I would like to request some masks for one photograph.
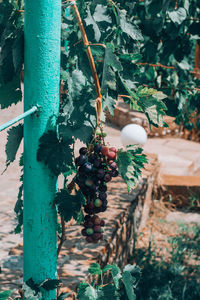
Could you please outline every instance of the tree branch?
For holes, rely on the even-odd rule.
[[[92,73],[92,77],[93,75],[96,90],[97,98],[96,104],[97,110],[97,122],[100,122],[100,116],[102,104],[102,100],[101,89],[99,79],[97,73],[96,68],[90,46],[85,30],[83,25],[77,5],[73,3],[73,4],[70,5],[74,8],[75,13],[78,23],[82,35],[83,41],[83,43],[86,48],[86,52],[88,57]]]

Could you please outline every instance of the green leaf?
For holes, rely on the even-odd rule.
[[[9,299],[10,295],[11,295],[12,291],[8,290],[6,291],[0,292],[0,300],[5,300]]]
[[[22,100],[22,95],[20,81],[20,74],[16,74],[13,78],[12,81],[10,81],[7,83],[6,84],[2,82],[1,77],[0,75],[0,108],[3,109],[4,109]]]
[[[98,43],[99,42],[101,35],[100,29],[99,28],[94,18],[95,17],[91,15],[90,9],[91,8],[87,7],[87,18],[85,18],[85,21],[87,26],[92,25],[94,33],[95,39]]]
[[[38,286],[48,291],[56,289],[61,282],[61,280],[53,279],[47,279],[45,280]]]
[[[160,99],[163,99],[167,97],[166,95],[161,92],[159,92],[154,89],[145,87],[146,88],[140,87],[139,87],[136,93],[139,99],[138,98],[137,104],[141,107],[143,111],[146,115],[150,123],[154,125],[155,126],[159,126],[163,127],[165,124],[163,118],[163,117],[165,115],[165,111],[167,108],[163,101]]]
[[[133,39],[134,40],[138,41],[142,41],[143,39],[143,37],[139,28],[134,24],[129,22],[126,17],[127,12],[124,10],[119,10],[118,8],[118,12],[120,21],[120,26],[123,32]]]
[[[54,175],[57,176],[63,172],[63,173],[69,171],[73,165],[73,152],[72,145],[73,141],[69,136],[68,140],[58,139],[56,132],[50,130],[41,137],[39,141],[39,146],[37,154],[37,160],[44,163],[46,165],[47,165]]]
[[[19,125],[11,127],[12,128],[8,130],[7,137],[7,141],[5,149],[6,155],[7,157],[6,162],[6,168],[14,161],[19,147],[21,143],[23,136],[23,126],[24,125],[20,124]]]
[[[130,149],[126,151],[120,150],[118,150],[117,155],[117,162],[119,173],[126,183],[127,184],[127,188],[129,192],[136,187],[135,186],[135,185],[138,181],[138,179],[141,174],[142,168],[144,168],[144,164],[147,163],[146,155],[142,153],[142,149],[137,147],[133,147],[133,149]]]
[[[116,55],[114,53],[114,48],[112,44],[108,43],[107,42],[106,46],[104,62],[103,68],[103,72],[101,86],[101,92],[103,96],[106,96],[108,93],[108,88],[112,90],[116,90],[116,84],[115,71],[119,71],[122,70],[122,66]]]
[[[98,295],[96,289],[91,286],[90,286],[86,288],[85,294],[85,298],[80,298],[80,300],[84,299],[84,300],[88,299],[89,300],[96,300],[98,299]]]
[[[103,287],[102,286],[102,290],[103,294],[102,297],[98,298],[100,300],[119,300],[120,298],[120,296],[119,291],[118,293],[114,284],[109,284],[107,285]]]
[[[78,296],[77,294],[78,299],[82,299],[80,298],[83,297],[85,293],[87,287],[89,287],[89,284],[85,282],[81,282],[78,286]]]
[[[118,266],[114,265],[112,265],[112,276],[114,283],[115,286],[117,290],[120,289],[120,281],[122,277],[121,271]]]
[[[108,271],[112,270],[112,265],[108,264],[103,268],[102,273],[104,273]]]
[[[122,70],[122,66],[118,58],[114,53],[114,48],[112,44],[108,43],[107,42],[106,46],[104,62],[103,68],[103,72],[101,86],[101,92],[104,97],[103,107],[104,111],[107,108],[112,115],[113,115],[117,97],[116,90],[117,87],[116,82],[116,72]]]
[[[23,224],[23,198],[22,200],[23,192],[23,184],[21,184],[21,186],[19,188],[17,200],[14,208],[14,212],[16,213],[18,223],[16,227],[15,228],[15,234],[17,234],[21,232],[21,228]]]
[[[74,72],[68,74],[68,79],[65,87],[67,91],[66,99],[65,97],[64,101],[65,103],[62,109],[62,121],[58,120],[59,124],[59,132],[61,137],[66,140],[70,137],[74,137],[75,139],[79,139],[85,143],[89,143],[94,129],[96,124],[95,98],[94,91],[94,87],[91,87],[86,80],[82,72],[77,70],[72,71]]]
[[[80,300],[97,300],[98,298],[97,291],[90,285],[87,283],[83,282],[79,284],[78,289],[78,293],[77,298]]]
[[[31,278],[29,279],[25,282],[26,285],[31,288],[31,290],[35,291],[35,295],[37,295],[40,291],[39,284],[36,284],[32,278]]]
[[[99,264],[97,263],[92,263],[89,268],[88,271],[90,274],[95,275],[99,275],[103,272],[102,271]]]
[[[120,59],[125,61],[134,63],[138,62],[142,59],[142,55],[139,53],[123,53],[125,54],[120,54],[119,57]]]
[[[186,18],[187,17],[187,13],[185,9],[182,7],[180,7],[176,10],[168,12],[169,16],[169,17],[172,21],[172,22],[176,23],[180,25]]]
[[[54,202],[56,205],[58,209],[59,214],[64,218],[66,222],[70,221],[72,217],[76,220],[78,217],[82,206],[85,202],[85,199],[81,191],[80,190],[74,195],[68,194],[70,193],[66,190],[62,189],[60,191],[56,193],[55,199]]]
[[[134,292],[133,285],[133,279],[130,272],[128,271],[124,271],[122,275],[123,282],[125,286],[126,292],[129,300],[135,300],[136,298],[136,296]]]

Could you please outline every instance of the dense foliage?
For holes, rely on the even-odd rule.
[[[200,121],[199,117],[200,109],[200,95],[199,91],[200,81],[199,83],[200,75],[196,73],[193,73],[195,65],[195,50],[200,44],[199,40],[200,26],[200,0],[179,0],[175,1],[167,0],[160,1],[154,0],[146,1],[131,1],[132,5],[129,11],[130,14],[140,28],[144,38],[141,50],[142,56],[141,62],[143,65],[140,73],[136,76],[136,80],[149,87],[158,88],[168,95],[168,99],[165,102],[168,108],[168,114],[175,116],[177,123],[184,123],[185,128],[190,130],[196,126],[200,130]],[[197,61],[195,71],[199,72],[200,66]],[[126,3],[130,8],[129,1],[120,1]],[[199,62],[200,56],[198,52],[197,57]]]
[[[155,243],[153,236],[149,242],[149,246],[148,249],[140,248],[136,248],[132,261],[142,268],[141,278],[135,292],[138,300],[152,300],[156,299],[169,300],[188,300],[199,299],[200,295],[200,286],[198,281],[200,273],[199,260],[200,242],[199,238],[200,228],[198,224],[189,225],[184,223],[179,225],[179,229],[176,233],[176,236],[170,237],[168,239],[168,247],[165,255],[157,255],[163,251]]]
[[[122,272],[119,267],[114,264],[112,265],[107,265],[101,269],[99,263],[92,263],[88,271],[91,276],[91,282],[81,282],[78,287],[78,292],[77,299],[82,300],[110,300],[108,299],[117,300],[136,300],[135,290],[137,286],[138,282],[140,278],[140,273],[141,271],[139,267],[131,265],[126,265]]]

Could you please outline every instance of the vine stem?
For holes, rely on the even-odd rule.
[[[57,257],[58,257],[61,250],[62,246],[66,239],[65,230],[65,221],[63,217],[61,217],[61,224],[62,232],[60,240],[57,251]]]
[[[74,3],[70,5],[74,8],[74,9],[77,21],[82,35],[83,41],[84,46],[86,47],[86,51],[89,61],[92,73],[92,77],[93,75],[96,91],[97,97],[96,102],[97,120],[98,124],[100,122],[100,118],[102,105],[102,100],[101,89],[99,79],[97,73],[96,68],[90,46],[86,33],[84,28],[80,14],[77,5]]]

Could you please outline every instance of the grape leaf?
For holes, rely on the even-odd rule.
[[[147,163],[146,155],[141,152],[144,151],[140,148],[136,148],[135,146],[135,148],[124,151],[122,149],[118,150],[117,155],[117,161],[119,173],[126,183],[127,185],[128,192],[135,188],[135,185],[138,181],[138,179],[141,174],[141,171],[143,167],[144,169],[144,164]]]
[[[0,108],[3,109],[4,109],[22,100],[22,95],[20,81],[20,75],[18,72],[13,78],[13,79],[6,84],[2,82],[1,75],[0,76]]]
[[[83,282],[79,284],[78,289],[78,293],[77,298],[80,300],[93,300],[98,299],[97,291],[90,285],[87,283]]]
[[[176,23],[180,25],[186,18],[187,17],[187,13],[185,9],[182,7],[180,7],[176,10],[168,12],[169,16],[169,17],[172,21],[172,22]]]
[[[22,200],[23,192],[23,184],[21,184],[21,186],[19,188],[17,200],[14,208],[15,215],[16,213],[18,223],[14,230],[15,234],[17,234],[21,232],[21,230],[23,223],[23,198]]]
[[[119,10],[118,8],[118,12],[120,21],[120,26],[123,32],[133,39],[133,40],[142,41],[143,39],[143,37],[139,28],[134,24],[129,22],[126,17],[127,12],[124,10]]]
[[[62,189],[60,191],[56,193],[55,199],[54,202],[56,205],[58,209],[59,214],[63,217],[67,223],[72,217],[76,220],[79,215],[79,213],[83,204],[85,203],[85,199],[83,195],[80,190],[76,192],[76,194],[75,195],[69,194],[68,190]]]
[[[136,298],[136,296],[134,292],[133,285],[133,279],[130,272],[128,271],[124,271],[122,275],[122,279],[125,286],[126,292],[129,300],[135,300]]]
[[[154,125],[155,126],[162,126],[160,127],[166,126],[165,121],[164,123],[163,116],[165,115],[165,111],[167,108],[162,99],[167,98],[167,96],[161,92],[158,92],[157,90],[150,88],[144,87],[146,88],[140,87],[139,87],[136,93],[137,97],[138,97],[137,102],[137,103],[142,109],[146,115],[150,123]]]
[[[73,152],[72,145],[73,141],[70,137],[64,141],[63,139],[59,139],[57,136],[56,132],[50,130],[41,137],[39,141],[39,146],[37,154],[37,160],[41,162],[44,162],[45,165],[47,165],[54,175],[57,176],[62,173],[69,171],[73,166]]]
[[[61,280],[55,279],[47,279],[45,280],[41,283],[40,283],[39,287],[44,289],[48,291],[56,289],[61,282]]]
[[[0,292],[0,300],[5,300],[9,299],[10,296],[12,292],[13,291],[7,290],[6,291]]]
[[[39,284],[36,284],[32,278],[29,279],[24,283],[35,292],[35,296],[36,295],[40,292]]]
[[[6,168],[15,160],[16,154],[17,152],[23,137],[23,126],[24,125],[20,124],[19,125],[11,127],[12,128],[8,130],[7,137],[7,141],[5,149],[6,155],[7,156],[6,163]]]
[[[118,293],[114,284],[110,284],[103,286],[101,290],[103,293],[103,295],[97,299],[101,300],[120,300],[120,296],[119,291]]]
[[[112,272],[111,272],[114,283],[117,290],[120,289],[120,281],[122,277],[121,271],[118,266],[114,264],[113,266],[112,264]]]
[[[103,272],[102,271],[99,264],[97,263],[92,263],[89,268],[88,271],[90,274],[95,275],[99,275]]]
[[[67,91],[66,97],[64,100],[65,102],[62,109],[63,113],[63,120],[59,122],[59,131],[61,136],[65,141],[70,136],[74,137],[75,139],[79,139],[85,143],[87,143],[90,141],[94,128],[96,124],[96,113],[94,105],[95,105],[95,97],[93,88],[91,88],[86,79],[81,71],[75,70],[67,75],[68,79],[65,87]]]
[[[108,271],[112,270],[112,265],[108,264],[103,268],[102,273],[104,273]]]

